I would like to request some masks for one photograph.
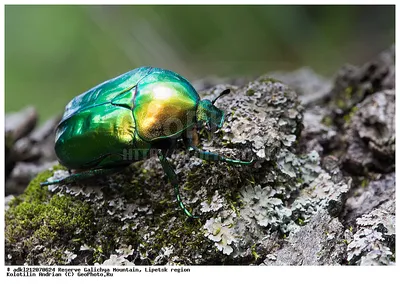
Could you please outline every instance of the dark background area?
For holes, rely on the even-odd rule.
[[[192,80],[214,75],[219,76],[257,76],[271,71],[296,69],[303,66],[310,66],[318,73],[330,77],[345,63],[361,64],[395,42],[395,6],[61,6],[5,6],[5,112],[18,110],[27,105],[34,105],[38,110],[41,122],[54,115],[62,112],[66,103],[75,96],[104,81],[140,66],[149,65],[173,70]]]

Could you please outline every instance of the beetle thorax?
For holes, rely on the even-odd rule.
[[[223,124],[224,120],[224,112],[215,106],[214,106],[210,100],[206,99],[204,99],[199,102],[196,113],[196,120],[199,122],[204,122],[209,125],[215,126],[219,128],[221,128]]]

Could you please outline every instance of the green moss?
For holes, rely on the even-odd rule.
[[[256,244],[254,244],[251,248],[251,250],[252,254],[255,259],[256,262],[260,257],[256,250]]]
[[[52,170],[47,170],[39,174],[36,178],[32,180],[26,189],[22,197],[26,202],[33,201],[39,201],[43,202],[43,201],[47,200],[50,195],[50,194],[47,189],[47,187],[42,187],[41,188],[40,183],[45,181],[52,176],[54,171],[59,170],[66,170],[66,168],[60,165],[55,165]]]
[[[333,120],[330,116],[326,116],[322,119],[321,123],[322,121],[322,125],[323,124],[329,127],[333,125]]]
[[[344,92],[344,98],[348,100],[350,100],[352,98],[353,88],[349,86],[349,87],[346,88]]]
[[[368,186],[369,182],[369,180],[367,179],[362,179],[361,183],[361,187],[364,188],[366,188]]]
[[[37,176],[28,186],[23,194],[10,203],[10,207],[5,216],[5,231],[6,251],[12,255],[13,261],[21,263],[36,264],[41,261],[50,264],[64,264],[64,251],[68,250],[77,253],[81,245],[86,245],[93,248],[93,255],[87,262],[91,264],[97,261],[101,263],[111,253],[115,250],[119,241],[134,242],[137,237],[131,230],[122,231],[123,223],[119,220],[112,220],[106,215],[107,207],[100,211],[90,202],[85,200],[81,197],[51,193],[47,187],[40,187],[40,182],[44,181],[52,175],[52,171],[47,170]],[[65,169],[60,166],[56,166],[53,170]],[[47,248],[43,251],[37,251],[38,247]]]
[[[337,107],[343,110],[345,110],[349,107],[349,103],[353,98],[355,91],[353,88],[354,87],[349,86],[339,95],[335,102],[336,102]]]
[[[246,91],[246,95],[249,96],[251,96],[255,94],[255,91],[253,89],[249,89]]]
[[[174,222],[171,228],[171,218],[177,217],[175,208],[173,209],[168,209],[164,215],[156,218],[155,222],[159,225],[159,229],[156,232],[154,241],[148,242],[141,242],[142,248],[145,253],[151,251],[160,253],[162,248],[173,245],[174,249],[178,251],[193,250],[200,247],[205,240],[202,233],[202,227],[203,225],[200,220],[189,219],[182,214],[179,215],[179,219],[185,219]],[[154,256],[150,255],[149,260],[154,259]],[[169,230],[165,230],[166,227],[169,227]]]
[[[338,108],[343,109],[345,109],[347,106],[346,102],[342,99],[340,98],[336,100],[336,104]]]
[[[268,78],[264,78],[260,80],[259,81],[263,83],[281,83],[283,82],[279,80],[271,77],[266,77]]]
[[[55,249],[52,254],[54,256],[62,256],[65,249],[65,240],[71,239],[80,240],[87,240],[91,238],[93,228],[94,216],[88,204],[82,201],[77,200],[70,196],[51,195],[46,187],[40,187],[40,183],[47,179],[51,175],[51,171],[45,171],[33,180],[29,185],[24,194],[11,203],[9,209],[5,215],[5,223],[6,221],[5,233],[6,247],[11,251],[20,250],[16,253],[23,259],[30,260],[30,254],[38,246],[43,246],[49,248],[55,248],[59,246],[60,250]],[[63,263],[63,259],[55,259],[55,263]],[[78,241],[73,245],[80,245],[84,243]]]
[[[351,120],[354,115],[358,109],[355,105],[348,113],[343,116],[343,118],[345,122],[346,123],[350,123]]]

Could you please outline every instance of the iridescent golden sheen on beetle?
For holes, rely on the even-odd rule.
[[[152,83],[144,85],[137,93],[135,100],[134,116],[136,123],[138,133],[141,138],[147,141],[153,141],[157,139],[162,139],[179,135],[184,130],[193,126],[196,120],[196,109],[198,101],[188,97],[186,88],[177,82],[167,82],[163,83]]]

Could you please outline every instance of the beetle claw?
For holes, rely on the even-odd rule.
[[[209,121],[208,123],[207,121],[206,126],[207,131],[211,131],[211,125]]]

